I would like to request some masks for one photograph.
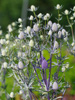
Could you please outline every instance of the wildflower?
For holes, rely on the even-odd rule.
[[[5,38],[6,36],[6,39],[9,39],[10,35],[11,34],[6,34]]]
[[[24,37],[24,32],[21,31],[19,35],[18,34],[18,38],[23,39]]]
[[[45,20],[47,20],[47,16],[46,15],[42,18]]]
[[[6,50],[2,49],[1,50],[2,57],[3,56],[7,55],[6,54]]]
[[[28,25],[26,30],[28,34],[29,32],[30,34],[31,29],[30,25],[29,27]]]
[[[74,46],[74,42],[70,45]]]
[[[48,26],[52,27],[52,21],[49,21],[48,24]]]
[[[39,29],[38,25],[36,24],[34,24],[33,29],[36,33]]]
[[[50,18],[50,14],[48,13],[46,15],[48,20]]]
[[[18,67],[19,69],[23,69],[24,67],[23,62],[21,61],[18,62]]]
[[[34,17],[31,15],[29,19],[30,20],[32,21]]]
[[[58,31],[58,38],[61,38],[62,32],[60,31]]]
[[[4,62],[3,64],[3,68],[7,68],[7,62]]]
[[[59,46],[57,41],[54,42],[54,47],[55,49],[59,47],[57,46]]]
[[[42,13],[39,13],[38,16],[38,18],[42,18],[43,14],[42,16]]]
[[[66,36],[64,39],[65,43],[68,39]]]
[[[58,9],[58,10],[62,8],[62,6],[61,6],[58,4],[57,3],[56,9]]]
[[[12,25],[8,25],[8,27],[7,27],[9,32],[12,32],[13,30],[11,26]]]
[[[32,40],[30,40],[29,45],[31,47],[35,46],[34,45],[34,41]]]
[[[52,29],[54,32],[58,30],[58,27],[56,23],[53,23],[52,28]]]
[[[21,23],[22,23],[22,19],[20,18],[18,18],[18,22]]]
[[[73,14],[73,17],[75,17],[75,11]]]
[[[12,22],[12,26],[15,26],[17,24],[14,22]]]
[[[64,29],[62,29],[62,35],[65,36],[66,32],[66,30]]]
[[[75,13],[75,7],[74,5],[73,10]]]
[[[43,35],[40,35],[40,37],[43,41]]]
[[[48,68],[48,64],[46,60],[44,59],[42,62],[42,69],[44,69]]]
[[[68,62],[65,67],[66,68],[70,67],[69,66]]]
[[[31,12],[36,11],[36,9],[34,5],[31,5],[30,10],[33,11]]]
[[[70,13],[68,12],[70,11],[66,10],[64,11],[65,15],[68,15]]]
[[[48,35],[52,36],[50,35],[52,35],[52,31],[50,30],[48,33]]]
[[[58,85],[57,82],[54,82],[52,88],[54,89],[52,90],[57,90],[58,89]]]
[[[0,30],[0,35],[2,35],[2,30]]]
[[[70,20],[73,20],[75,18],[72,16],[71,15]]]
[[[65,66],[62,67],[62,72],[65,72]]]
[[[25,92],[22,90],[20,90],[19,93],[21,95]]]
[[[21,57],[22,56],[22,52],[19,51],[18,53],[18,57]]]
[[[13,97],[15,96],[13,92],[11,92],[10,95],[11,98],[15,98]]]

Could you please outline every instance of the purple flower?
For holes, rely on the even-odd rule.
[[[48,68],[48,64],[46,60],[44,59],[42,62],[42,69],[44,69]]]
[[[44,58],[41,54],[40,62],[42,65],[42,61],[44,60]]]

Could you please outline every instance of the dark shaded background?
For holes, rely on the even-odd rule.
[[[15,21],[20,17],[21,17],[22,13],[23,4],[23,0],[0,0],[0,26],[2,26],[2,29],[5,30],[6,30],[6,26],[12,22]],[[32,6],[32,4],[38,7],[39,7],[38,13],[39,12],[41,12],[45,14],[47,12],[53,15],[52,20],[55,21],[55,18],[54,17],[58,15],[57,14],[57,13],[54,9],[55,6],[59,3],[61,5],[63,5],[63,9],[62,9],[64,12],[64,9],[68,9],[72,8],[75,4],[75,0],[29,0],[28,6],[29,8],[31,4]],[[62,20],[65,20],[61,23],[65,24],[66,24],[66,23],[65,19]]]

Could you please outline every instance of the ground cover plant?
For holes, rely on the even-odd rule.
[[[60,99],[63,100],[64,95],[66,91],[66,89],[70,87],[69,83],[66,81],[65,76],[65,72],[71,69],[72,65],[70,68],[68,60],[68,55],[65,55],[63,49],[63,48],[65,44],[68,49],[68,50],[71,54],[75,56],[75,47],[74,32],[73,32],[75,21],[75,5],[71,11],[65,10],[65,11],[61,13],[60,11],[62,8],[62,6],[58,4],[57,5],[55,8],[57,10],[58,14],[58,18],[56,18],[56,22],[51,21],[51,17],[54,16],[48,13],[47,12],[44,16],[42,13],[37,14],[36,11],[40,8],[33,6],[35,5],[31,5],[30,9],[28,9],[32,14],[28,19],[29,26],[28,26],[24,28],[23,29],[22,22],[25,21],[20,18],[18,18],[18,21],[14,22],[7,27],[8,30],[5,36],[1,33],[3,33],[1,29],[0,32],[0,78],[0,97],[4,95],[4,98],[7,100],[14,100],[16,93],[17,93],[22,96],[20,97],[24,100],[56,100]],[[64,26],[60,24],[60,21],[63,20],[61,15],[65,16],[68,22],[68,26],[67,24],[66,27],[62,27]],[[8,85],[7,80],[9,78],[14,81],[12,83],[12,87],[11,91],[8,92],[8,88],[7,90]],[[69,42],[69,37],[72,33],[72,43]],[[69,31],[65,28],[70,26],[71,30],[72,31]],[[16,87],[18,91],[14,92],[14,91]]]

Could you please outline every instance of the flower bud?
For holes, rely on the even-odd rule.
[[[65,66],[62,67],[62,72],[65,72]]]
[[[35,46],[34,45],[34,41],[32,40],[30,40],[29,45],[31,47]]]
[[[62,38],[61,37],[62,32],[60,31],[58,31],[58,38]]]
[[[57,41],[55,41],[54,44],[54,49],[58,48],[58,46],[59,46]]]
[[[18,38],[23,39],[24,37],[24,32],[23,34],[22,30],[18,36]]]
[[[68,15],[70,13],[68,12],[70,11],[66,10],[64,11],[65,15]]]
[[[52,31],[50,30],[48,33],[48,35],[52,36],[50,35],[52,35]]]
[[[58,4],[57,3],[56,9],[61,9],[61,6]]]
[[[74,46],[74,42],[70,45]]]
[[[28,25],[26,30],[28,34],[29,32],[30,34],[31,29],[30,25],[29,27]]]
[[[11,98],[15,98],[13,97],[15,96],[13,92],[11,92],[10,95]]]
[[[23,62],[21,61],[18,62],[18,67],[19,69],[23,69],[24,67]]]
[[[4,62],[3,64],[3,68],[7,68],[7,62]]]
[[[2,56],[5,56],[6,55],[6,51],[2,49],[1,52]]]
[[[31,5],[30,9],[31,11],[35,11],[36,9],[34,5]]]
[[[47,20],[47,16],[46,15],[42,18],[45,20]]]
[[[38,16],[38,18],[42,18],[43,14],[42,16],[42,13],[39,13]]]
[[[48,64],[46,60],[44,59],[42,62],[42,69],[44,69],[48,68]]]
[[[74,11],[73,16],[75,19],[75,13]]]
[[[18,22],[21,23],[22,23],[22,19],[20,18],[18,18]]]
[[[41,40],[43,40],[43,35],[40,35]]]
[[[19,93],[21,95],[25,92],[22,90],[20,90]]]
[[[69,66],[68,62],[65,67],[66,68],[70,67]]]
[[[64,29],[62,29],[62,35],[65,36],[66,34],[66,30]]]
[[[6,34],[5,38],[6,36],[6,39],[9,39],[10,35],[11,34]]]
[[[58,85],[57,82],[54,82],[52,88],[54,89],[52,90],[57,90],[58,89]]]
[[[36,23],[33,27],[33,30],[36,32],[38,32],[39,28],[37,24]]]
[[[75,7],[74,5],[73,10],[75,13]]]
[[[53,23],[52,28],[52,29],[55,33],[58,29],[58,25],[55,23]]]
[[[32,21],[34,17],[31,15],[29,19],[30,20]]]
[[[49,21],[48,24],[48,26],[52,27],[52,21]]]
[[[2,30],[0,30],[0,35],[2,35]]]
[[[21,57],[22,56],[22,52],[19,51],[18,53],[18,57]]]

